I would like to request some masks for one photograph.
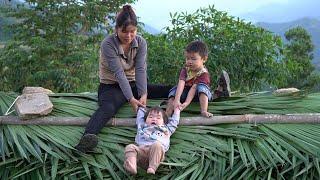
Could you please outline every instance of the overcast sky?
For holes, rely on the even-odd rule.
[[[140,21],[153,27],[159,30],[166,26],[170,25],[170,19],[169,12],[186,12],[191,13],[200,8],[201,7],[207,7],[210,5],[214,5],[217,10],[221,11],[225,11],[230,15],[238,17],[253,22],[282,22],[291,21],[303,17],[316,17],[320,18],[320,13],[319,9],[320,5],[320,0],[138,0],[133,6],[138,16],[141,18]]]

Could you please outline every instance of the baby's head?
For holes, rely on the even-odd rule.
[[[159,107],[151,107],[146,113],[144,118],[146,123],[146,124],[151,125],[163,125],[167,124],[168,120],[168,118],[165,112]]]

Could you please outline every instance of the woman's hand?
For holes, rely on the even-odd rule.
[[[139,101],[133,97],[129,100],[130,105],[131,105],[134,112],[136,113],[138,109],[139,105],[140,107],[144,107],[146,106]]]
[[[139,100],[139,102],[145,106],[146,106],[147,102],[147,94],[145,94],[147,93],[143,94]]]

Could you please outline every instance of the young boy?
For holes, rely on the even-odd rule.
[[[137,165],[147,170],[147,173],[154,175],[161,161],[163,161],[165,156],[165,152],[168,151],[170,144],[170,137],[175,131],[179,123],[180,115],[180,109],[176,108],[173,113],[172,117],[168,118],[164,111],[159,107],[154,107],[146,112],[144,108],[139,107],[136,120],[137,128],[137,132],[135,140],[135,144],[130,144],[126,146],[125,151],[125,156],[124,167],[126,171],[133,175],[137,173]]]
[[[188,106],[192,101],[200,101],[201,115],[205,117],[210,117],[213,115],[207,111],[208,107],[208,101],[213,100],[212,94],[210,88],[210,75],[207,69],[204,65],[208,58],[208,49],[205,43],[201,41],[194,41],[189,43],[185,50],[185,55],[186,61],[185,65],[180,72],[179,80],[178,85],[170,90],[169,95],[168,107],[166,111],[167,115],[172,114],[173,110],[178,107],[182,110]],[[227,72],[223,71],[222,75],[220,77],[218,82],[218,86],[214,93],[214,98],[221,97],[230,97],[230,81]]]

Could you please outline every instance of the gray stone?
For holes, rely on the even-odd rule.
[[[273,92],[273,95],[278,96],[283,96],[294,95],[298,93],[299,93],[300,90],[296,88],[281,88],[283,89],[278,89]]]
[[[43,93],[35,93],[31,94],[22,94],[17,100],[15,104],[15,108],[18,115],[21,119],[28,119],[49,114],[53,109],[53,105],[50,100],[47,94]]]
[[[40,87],[25,87],[22,92],[22,94],[29,94],[38,93],[53,94],[53,92],[51,90]]]

